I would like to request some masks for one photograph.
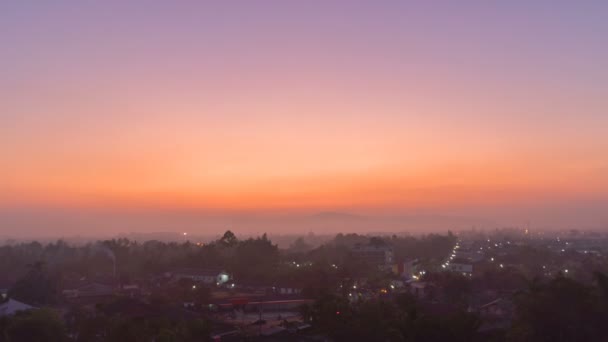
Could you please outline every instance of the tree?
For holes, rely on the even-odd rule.
[[[608,336],[605,327],[606,310],[601,306],[602,302],[592,289],[574,280],[561,276],[559,276],[544,285],[534,282],[532,287],[527,291],[520,294],[516,299],[516,318],[508,335],[511,340],[516,341],[593,341],[605,340]]]
[[[429,273],[423,278],[436,284],[438,288],[442,289],[441,293],[442,295],[442,299],[449,304],[463,307],[467,306],[468,299],[472,291],[472,283],[470,279],[458,273],[450,272],[440,272],[436,273]]]
[[[51,277],[46,270],[45,263],[39,261],[32,264],[28,265],[29,269],[27,273],[17,281],[9,291],[9,297],[35,306],[53,304],[57,302],[58,298],[57,282],[55,278]]]
[[[308,251],[312,249],[312,247],[308,244],[305,241],[302,237],[298,237],[290,246],[289,248],[289,252],[294,253],[303,253]]]
[[[238,244],[238,240],[234,233],[229,230],[224,233],[224,234],[220,240],[219,239],[219,244],[225,247],[233,247],[237,245]]]
[[[6,325],[4,334],[7,342],[15,342],[26,341],[30,342],[67,341],[67,335],[63,324],[58,316],[52,311],[44,309],[38,309],[21,312],[19,312],[9,319],[8,324]]]
[[[307,316],[314,325],[337,341],[343,341],[348,340],[352,332],[354,314],[349,302],[343,297],[330,294],[326,294],[321,297],[311,306],[307,308],[302,308],[301,312]]]
[[[455,311],[449,314],[437,315],[423,310],[414,296],[407,294],[398,295],[394,300],[374,299],[352,304],[345,297],[328,294],[321,297],[312,305],[301,308],[301,313],[304,318],[312,323],[318,329],[327,334],[335,341],[430,341],[434,342],[449,341],[471,341],[478,340],[478,330],[481,322],[479,316],[462,311]]]
[[[236,248],[236,252],[232,262],[231,268],[237,279],[248,280],[271,279],[276,270],[279,260],[279,254],[278,247],[271,242],[265,234],[260,238],[253,239],[251,238],[240,242]]]
[[[371,237],[369,241],[369,244],[372,246],[378,247],[382,247],[387,245],[386,241],[380,237]]]
[[[197,283],[190,279],[186,278],[180,278],[172,292],[175,300],[179,302],[193,302],[198,305],[206,304],[209,301],[211,293],[210,289],[202,284]]]

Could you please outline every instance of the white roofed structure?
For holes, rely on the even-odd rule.
[[[24,311],[26,310],[35,309],[35,307],[29,305],[18,301],[13,299],[9,299],[7,302],[0,304],[0,317],[12,315],[19,311]]]

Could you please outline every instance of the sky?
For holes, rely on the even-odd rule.
[[[500,224],[521,224],[531,220],[539,225],[608,227],[608,69],[608,3],[604,1],[469,1],[447,2],[415,1],[77,1],[2,1],[0,9],[0,234],[85,234],[103,231],[147,231],[160,214],[165,224],[154,229],[181,230],[185,219],[193,230],[199,221],[193,213],[216,215],[310,214],[332,211],[371,215],[448,215],[484,218]],[[200,229],[217,229],[201,223]]]

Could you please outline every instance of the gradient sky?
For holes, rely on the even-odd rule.
[[[579,218],[582,208],[598,208],[608,199],[608,1],[455,1],[298,1],[1,1],[0,10],[0,212],[35,214],[41,210],[135,210],[297,211],[340,210],[389,213],[418,211],[486,216],[526,216],[530,207],[541,208],[534,219],[550,221],[552,202]]]

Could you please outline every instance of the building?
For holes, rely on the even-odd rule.
[[[426,298],[428,291],[429,285],[425,282],[410,282],[409,285],[409,290],[411,294],[418,298]]]
[[[481,317],[483,322],[479,329],[480,332],[484,332],[499,329],[506,329],[510,326],[514,316],[514,305],[512,301],[504,298],[499,298],[495,300],[479,307],[477,311]]]
[[[381,269],[385,269],[389,270],[392,268],[394,261],[393,251],[391,247],[386,245],[374,245],[370,244],[366,245],[357,244],[352,250],[351,256],[356,259],[367,263],[371,265],[376,266]]]
[[[28,310],[35,309],[35,307],[29,305],[18,301],[13,299],[9,299],[8,301],[2,304],[0,304],[0,317],[14,315],[16,312]]]
[[[284,295],[300,295],[302,291],[302,289],[298,287],[294,286],[286,285],[281,285],[276,287],[275,286],[275,291],[277,294]]]
[[[418,270],[419,261],[416,259],[412,259],[414,260],[410,260],[398,262],[392,265],[392,272],[397,275],[405,279],[409,279],[416,275],[417,276],[419,271]]]
[[[176,279],[191,279],[192,281],[211,285],[211,284],[222,285],[230,280],[230,276],[227,272],[220,270],[196,269],[184,269],[173,272],[173,277]]]
[[[65,297],[69,299],[80,298],[97,298],[101,299],[113,296],[116,289],[111,285],[95,282],[85,282],[87,283],[79,284],[77,287],[64,289],[62,292]]]
[[[461,273],[464,275],[468,276],[472,276],[473,272],[473,266],[472,264],[454,263],[450,263],[448,266],[448,270],[455,272]]]

